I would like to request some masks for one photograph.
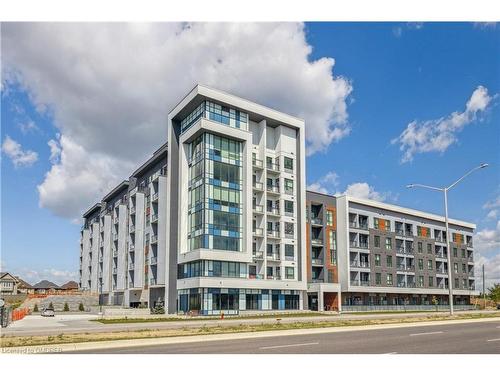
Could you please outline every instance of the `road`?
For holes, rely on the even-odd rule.
[[[447,323],[429,326],[413,326],[402,328],[383,328],[370,330],[328,333],[303,334],[294,336],[280,336],[279,331],[272,337],[249,339],[235,339],[205,342],[179,343],[122,348],[92,350],[71,352],[75,353],[158,354],[305,354],[500,354],[500,321],[490,321],[488,322],[471,322],[460,324]]]
[[[239,319],[193,320],[189,319],[167,322],[128,323],[110,324],[103,324],[91,320],[98,319],[98,315],[69,315],[59,314],[52,318],[48,318],[37,315],[28,316],[21,320],[15,322],[8,327],[0,330],[1,334],[5,336],[33,336],[67,334],[83,332],[96,333],[128,331],[166,329],[181,329],[187,327],[237,326],[241,324],[256,325],[263,323],[273,323],[277,320],[273,318],[249,319]],[[336,314],[316,316],[309,316],[281,317],[281,323],[349,320],[357,320],[418,317],[433,316],[439,315],[446,316],[446,312],[440,313],[417,313],[395,314]],[[491,311],[470,311],[458,312],[455,314],[488,313],[497,313],[496,309]]]

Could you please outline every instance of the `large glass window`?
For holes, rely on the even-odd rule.
[[[286,279],[294,279],[294,267],[285,267],[285,273]]]
[[[294,259],[295,254],[294,245],[292,244],[285,244],[285,257]]]
[[[285,156],[284,159],[284,166],[285,170],[292,171],[293,171],[293,159]]]

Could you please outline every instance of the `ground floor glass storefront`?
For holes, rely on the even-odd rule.
[[[343,306],[374,306],[415,305],[448,305],[448,295],[434,295],[430,294],[426,295],[400,294],[380,293],[342,293]],[[454,304],[459,305],[466,305],[470,304],[470,296],[454,296]]]
[[[178,309],[179,313],[187,313],[189,312],[203,315],[236,314],[241,310],[298,310],[300,307],[300,302],[299,291],[291,290],[248,289],[226,288],[193,288],[193,289],[178,290]]]

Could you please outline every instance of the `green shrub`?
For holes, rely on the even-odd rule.
[[[65,302],[63,309],[63,311],[67,312],[69,311],[69,307],[67,302]]]
[[[84,306],[82,302],[80,302],[78,309],[80,311],[84,311]]]
[[[33,312],[39,312],[38,304],[35,304],[33,310]]]

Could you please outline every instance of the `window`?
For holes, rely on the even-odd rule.
[[[454,280],[454,288],[458,289],[459,287],[459,280],[460,279],[456,278]]]
[[[374,218],[374,228],[377,229],[385,231],[390,231],[391,227],[390,222],[389,220],[380,219],[378,218]]]
[[[423,268],[423,259],[418,259],[418,266],[419,270],[423,270],[424,266]]]
[[[461,249],[461,257],[464,258],[466,257],[465,253],[465,249]]]
[[[293,215],[294,211],[294,202],[292,201],[286,200],[285,199],[284,204],[285,213],[288,213]]]
[[[285,244],[285,257],[288,258],[294,258],[294,245],[290,244]]]
[[[387,285],[392,286],[393,284],[393,275],[391,274],[387,274],[386,278],[387,284]]]
[[[424,276],[419,276],[418,279],[418,287],[424,287]]]
[[[286,279],[294,279],[294,267],[285,267],[285,271]]]
[[[422,242],[418,242],[417,245],[418,253],[422,253],[423,251],[423,246]]]
[[[293,159],[285,156],[284,159],[284,166],[285,170],[293,171]]]
[[[458,263],[454,263],[454,271],[457,272],[458,272]]]
[[[329,210],[328,209],[326,214],[327,222],[327,226],[333,226],[333,212]]]
[[[375,279],[376,285],[381,285],[381,273],[376,273],[375,275]]]
[[[337,265],[337,249],[336,236],[336,232],[333,230],[329,230],[329,240],[330,260],[330,264],[333,265]]]
[[[457,248],[453,248],[453,255],[454,257],[458,257],[458,249]]]
[[[289,237],[293,237],[294,233],[294,223],[286,222],[285,223],[285,236]]]
[[[285,178],[284,181],[284,185],[285,193],[289,194],[293,194],[293,180]]]
[[[387,267],[392,267],[392,256],[390,255],[388,255],[386,259]]]
[[[421,237],[425,237],[429,238],[430,236],[430,229],[426,227],[418,226],[417,227],[417,235]]]
[[[375,254],[375,266],[381,266],[381,263],[380,254]]]
[[[385,240],[385,246],[386,250],[391,250],[392,248],[392,239],[388,237]]]
[[[462,272],[465,273],[466,271],[466,264],[462,263]]]
[[[433,250],[432,252],[432,244],[428,243],[430,244],[427,244],[427,252],[428,254],[432,254]]]
[[[433,287],[433,283],[434,285],[433,281],[435,279],[431,276],[429,276],[428,279],[428,285],[429,287]]]
[[[380,236],[376,236],[378,235],[374,236],[374,247],[379,248],[380,248]]]
[[[428,270],[432,270],[433,268],[433,262],[432,260],[428,260],[427,262],[428,266]]]
[[[467,279],[463,279],[462,285],[462,289],[467,289]]]

